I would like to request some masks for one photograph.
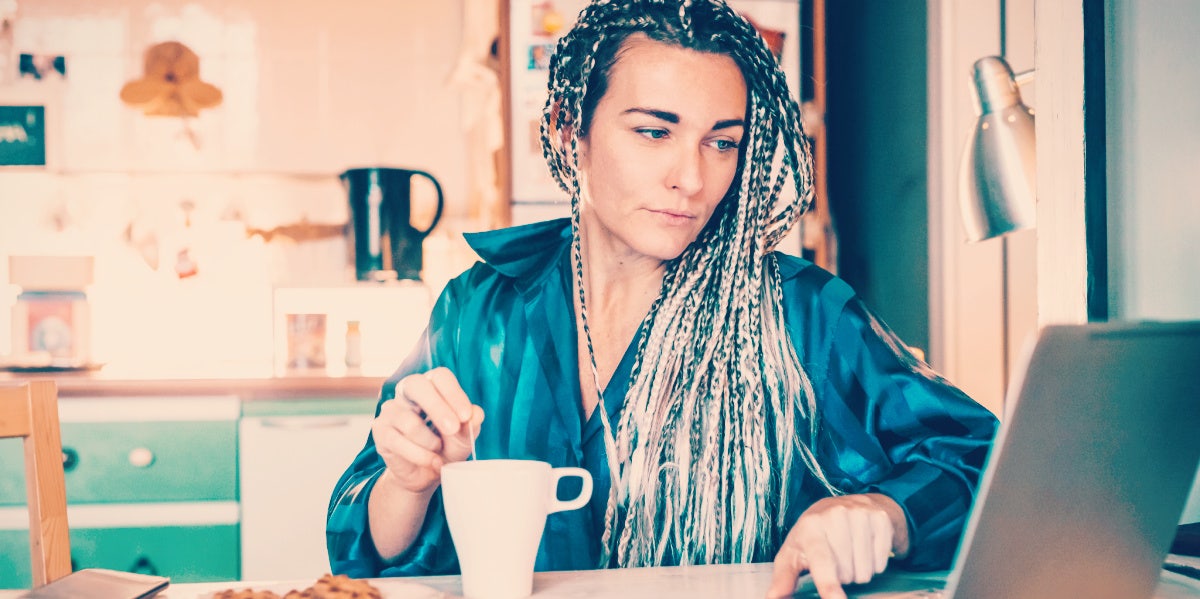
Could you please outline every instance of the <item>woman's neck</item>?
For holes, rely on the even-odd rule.
[[[600,390],[606,387],[640,326],[660,292],[665,269],[663,261],[635,253],[608,235],[589,234],[587,226],[580,226],[580,248],[583,265],[582,282],[586,297],[587,322],[592,344],[591,356],[583,333],[582,308],[577,294],[573,293],[579,334],[579,362],[584,415],[589,417],[596,403],[596,388],[590,375],[591,361],[594,357]]]
[[[632,307],[644,304],[639,320],[659,293],[666,266],[662,260],[638,253],[589,219],[581,218],[580,247],[583,266],[583,275],[589,313],[594,310],[609,311],[613,309],[624,311],[620,306]]]

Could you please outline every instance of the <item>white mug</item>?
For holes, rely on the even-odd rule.
[[[534,562],[549,513],[581,508],[589,501],[594,483],[587,469],[571,467],[552,468],[546,461],[491,459],[452,463],[443,466],[441,473],[442,496],[447,519],[461,569],[464,596],[471,599],[514,599],[531,595]],[[557,482],[564,477],[580,477],[583,483],[579,496],[567,501],[557,499]]]

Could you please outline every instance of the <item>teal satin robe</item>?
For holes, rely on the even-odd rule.
[[[471,400],[483,408],[486,418],[475,447],[479,458],[531,458],[559,466],[582,466],[591,471],[596,485],[588,507],[549,515],[535,566],[538,570],[587,569],[597,567],[609,477],[598,418],[582,418],[570,260],[570,224],[565,219],[470,235],[467,240],[484,260],[448,284],[431,313],[428,328],[412,353],[383,387],[379,405],[392,399],[398,379],[442,365],[454,372]],[[947,568],[957,546],[997,423],[993,415],[917,360],[840,279],[802,259],[777,253],[787,328],[814,389],[822,433],[817,454],[833,485],[848,492],[881,492],[891,497],[907,512],[911,550],[905,565],[916,568]],[[371,438],[335,486],[327,516],[327,541],[332,571],[356,577],[451,574],[459,571],[439,494],[435,493],[418,538],[400,557],[385,563],[374,548],[368,525],[367,499],[384,466]],[[797,457],[787,525],[827,492],[806,472]],[[630,347],[604,393],[612,423],[617,422],[634,357]],[[755,561],[770,561],[774,554],[757,556]]]

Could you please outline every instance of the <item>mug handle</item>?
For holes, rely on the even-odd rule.
[[[551,497],[551,504],[548,513],[578,509],[586,505],[592,494],[593,482],[590,472],[582,468],[574,467],[559,467],[552,470],[552,483],[550,487]],[[557,499],[557,488],[560,479],[570,476],[578,476],[584,481],[579,495],[572,499],[565,501]]]
[[[443,192],[439,182],[430,174],[426,172],[417,170],[409,171],[414,175],[421,176],[432,182],[435,187],[437,195],[437,205],[435,214],[429,226],[424,231],[416,231],[419,236],[427,236],[439,222],[443,212],[444,202]]]

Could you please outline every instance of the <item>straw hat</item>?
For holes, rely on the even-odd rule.
[[[123,102],[140,109],[148,116],[197,116],[201,109],[215,107],[222,102],[222,93],[219,88],[199,79],[199,58],[191,49],[179,42],[169,41],[150,46],[145,53],[143,78],[130,82],[123,86],[120,95]]]

